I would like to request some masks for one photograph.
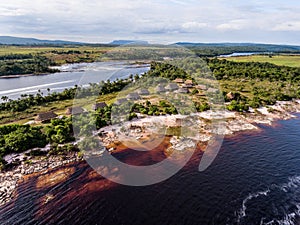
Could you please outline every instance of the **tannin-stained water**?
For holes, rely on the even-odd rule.
[[[98,224],[111,225],[124,224],[128,225],[153,224],[186,224],[190,225],[215,224],[300,224],[300,117],[296,119],[277,122],[275,127],[261,126],[260,131],[239,134],[226,138],[217,157],[211,166],[204,172],[198,172],[198,166],[202,153],[199,148],[188,164],[178,173],[166,181],[154,185],[143,187],[134,187],[115,184],[103,178],[95,172],[84,162],[71,164],[60,169],[36,176],[29,177],[26,181],[19,185],[16,198],[8,204],[0,208],[0,224]],[[128,150],[124,149],[114,154],[123,161],[138,165],[141,159],[145,164],[164,159],[159,150],[149,153],[145,152],[134,154]]]

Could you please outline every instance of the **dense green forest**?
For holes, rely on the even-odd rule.
[[[276,103],[276,101],[287,101],[300,98],[300,67],[278,66],[270,63],[248,62],[234,62],[223,59],[223,60],[215,58],[204,58],[205,63],[203,65],[195,64],[188,62],[188,59],[182,60],[180,68],[184,68],[185,65],[189,65],[190,68],[185,68],[185,71],[192,71],[196,73],[197,77],[201,78],[201,77],[205,78],[207,75],[206,69],[209,67],[211,76],[214,76],[218,81],[228,110],[241,112],[248,111],[249,107],[256,108],[261,106],[272,105]],[[172,80],[178,77],[186,79],[191,77],[180,69],[179,69],[174,72],[169,67],[171,66],[158,63],[153,63],[149,74],[168,78]],[[226,95],[231,91],[232,98],[228,99]]]
[[[30,149],[37,148],[44,148],[49,142],[51,145],[51,149],[48,153],[49,155],[54,154],[61,154],[65,153],[65,149],[58,145],[60,144],[64,144],[75,140],[73,136],[72,122],[71,118],[64,118],[60,119],[53,119],[50,124],[44,127],[42,126],[18,125],[16,124],[10,125],[0,126],[0,170],[5,167],[6,162],[3,160],[3,156],[12,153],[18,153],[23,152]],[[34,155],[42,154],[42,152],[36,149],[33,153]],[[67,146],[69,151],[72,151],[76,148]]]
[[[277,45],[267,44],[235,43],[213,43],[209,44],[201,43],[178,43],[176,44],[187,48],[191,50],[201,57],[213,57],[221,55],[226,55],[234,53],[246,52],[265,53],[269,54],[269,53],[273,54],[282,53],[295,54],[299,54],[300,52],[300,48],[299,46]]]
[[[298,82],[300,79],[300,67],[296,68],[293,68],[285,66],[277,66],[273,64],[269,63],[247,62],[234,62],[226,60],[225,59],[221,60],[214,58],[216,59],[205,59],[209,67],[215,76],[218,80],[231,79],[241,78],[258,79],[261,81],[265,80],[274,81],[283,81]]]
[[[268,63],[246,62],[233,62],[225,60],[213,59],[206,59],[207,63],[214,75],[219,81],[226,101],[230,103],[227,107],[229,110],[238,111],[247,111],[249,107],[256,108],[267,105],[272,105],[276,103],[276,101],[287,101],[300,98],[300,67],[296,68],[284,66],[278,66]],[[227,99],[226,94],[231,91],[235,97],[232,99]]]
[[[58,72],[58,70],[52,69],[50,67],[53,63],[47,58],[45,56],[28,54],[13,54],[9,55],[6,55],[0,56],[0,76],[14,75],[27,74],[32,74],[51,73]]]

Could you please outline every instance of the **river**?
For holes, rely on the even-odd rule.
[[[243,56],[248,56],[262,54],[269,54],[265,52],[238,52],[236,53],[235,53],[223,55],[217,56],[220,57],[226,57],[224,58],[228,57],[232,57]]]
[[[300,115],[295,119],[284,121],[279,121],[273,126],[259,125],[259,131],[245,132],[232,136],[226,137],[219,153],[212,165],[205,172],[198,172],[199,161],[202,155],[201,151],[197,151],[187,165],[178,173],[166,181],[148,187],[132,187],[115,184],[103,178],[92,170],[85,162],[72,164],[52,173],[66,176],[60,182],[54,183],[49,173],[30,177],[23,183],[19,185],[15,200],[0,208],[0,224],[6,225],[17,224],[69,224],[138,225],[142,224],[183,225],[233,224],[250,225],[300,224]],[[150,161],[154,158],[146,155],[151,153],[143,152],[143,158],[135,154],[133,160],[138,163]],[[125,152],[114,155],[122,161],[133,155]],[[45,196],[49,196],[49,201],[45,200]]]
[[[132,74],[141,74],[150,70],[149,65],[130,65],[123,62],[97,62],[93,63],[88,63],[70,64],[57,67],[62,72],[47,75],[25,76],[14,78],[0,78],[0,96],[6,96],[11,99],[17,99],[23,94],[36,94],[40,90],[44,95],[48,94],[48,87],[51,92],[60,92],[67,88],[75,87],[73,85],[86,85],[90,83],[96,83],[110,79],[111,81],[117,78],[125,78]]]

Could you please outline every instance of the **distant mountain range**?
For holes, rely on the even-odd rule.
[[[186,47],[211,48],[232,48],[238,51],[245,51],[249,50],[252,51],[256,51],[263,52],[261,51],[270,52],[300,52],[300,46],[289,45],[269,44],[244,43],[200,43],[182,42],[178,42],[174,44]],[[116,46],[121,45],[125,45],[137,43],[145,45],[149,43],[147,41],[131,40],[115,40],[107,44],[94,44],[79,42],[68,41],[62,40],[42,40],[34,38],[28,38],[8,36],[0,36],[0,44],[5,45],[114,45]]]
[[[150,44],[146,41],[134,40],[113,40],[115,41],[108,43],[111,45],[122,45],[135,44],[133,43],[145,45]]]
[[[178,45],[186,47],[204,47],[202,48],[208,47],[231,48],[229,47],[238,48],[249,47],[255,49],[257,49],[259,51],[278,52],[291,51],[300,51],[300,46],[290,45],[271,44],[267,44],[247,43],[201,43],[181,42],[177,42],[176,45]]]
[[[12,36],[0,36],[0,44],[5,45],[86,45],[91,43],[78,42],[76,42],[61,40],[44,40],[33,38],[14,37]],[[148,42],[146,41],[132,40],[115,40],[107,44],[110,45],[124,45],[136,43],[141,44],[148,44]],[[100,43],[99,43],[99,44],[103,45]]]
[[[0,44],[7,45],[48,45],[64,45],[71,44],[69,45],[76,44],[83,44],[85,43],[67,41],[59,40],[43,40],[32,38],[13,37],[11,36],[0,36]]]

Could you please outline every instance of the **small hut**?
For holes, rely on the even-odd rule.
[[[49,112],[47,112],[38,114],[36,118],[35,119],[36,122],[47,123],[45,122],[50,122],[52,118],[53,119],[56,118],[58,115],[51,111]]]
[[[166,90],[164,86],[160,85],[158,87],[157,85],[156,91],[157,93],[161,93],[166,92]]]
[[[185,94],[189,92],[187,88],[180,88],[179,90],[178,88],[178,93],[184,93]]]
[[[205,85],[196,85],[195,88],[199,90],[207,90],[207,86]]]
[[[66,115],[78,115],[84,113],[84,109],[81,107],[77,106],[75,107],[71,107],[67,108],[66,113]]]
[[[191,88],[195,85],[194,84],[192,80],[187,80],[183,83],[186,85],[183,85],[187,88]]]
[[[123,98],[119,98],[121,99],[117,99],[114,104],[117,105],[121,105],[126,102],[127,102],[127,99]]]
[[[177,78],[173,81],[178,84],[183,84],[184,82],[185,81],[181,78]]]
[[[179,88],[177,84],[175,83],[172,83],[168,84],[165,88],[166,90],[171,91],[178,90]]]
[[[142,89],[138,91],[138,94],[141,95],[149,95],[150,93],[148,89]]]
[[[129,100],[136,100],[140,99],[140,98],[139,94],[135,93],[131,93],[129,94],[125,97]]]
[[[92,106],[92,110],[96,111],[96,110],[105,108],[106,106],[107,108],[107,104],[105,102],[101,102],[99,103],[93,104]]]

